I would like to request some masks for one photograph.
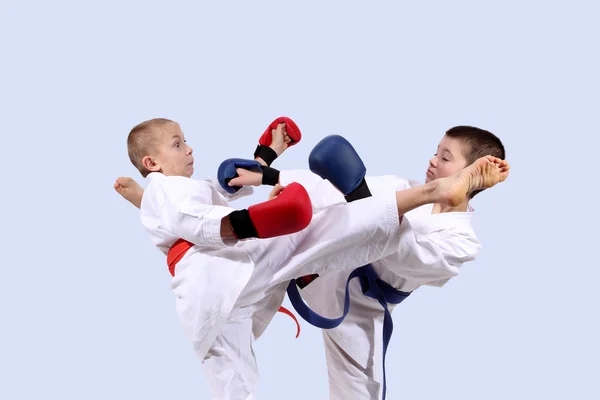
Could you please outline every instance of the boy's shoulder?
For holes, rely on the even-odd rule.
[[[181,188],[212,188],[212,184],[208,181],[204,180],[197,180],[197,179],[180,176],[168,176],[158,172],[154,172],[146,176],[149,182],[148,186],[152,185],[156,186],[160,186],[166,190],[173,190]]]
[[[211,199],[215,190],[213,186],[209,181],[205,181],[179,176],[167,176],[161,173],[152,173],[148,175],[148,183],[144,195],[149,198],[161,199],[168,198],[174,202],[180,202],[186,199],[198,196],[198,195],[204,198]]]

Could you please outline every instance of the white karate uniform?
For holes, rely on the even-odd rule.
[[[442,286],[450,279],[458,274],[462,264],[475,258],[481,246],[473,230],[471,223],[473,212],[471,208],[466,212],[456,212],[431,214],[433,205],[429,204],[416,208],[403,216],[400,245],[396,252],[371,264],[381,279],[400,291],[410,292],[422,285]],[[351,297],[349,313],[343,322],[336,328],[323,331],[330,386],[330,400],[380,399],[382,395],[383,379],[382,367],[383,347],[382,338],[384,311],[378,301],[363,294],[358,280],[354,279],[349,286]],[[352,270],[342,270],[322,275],[300,291],[304,301],[316,312],[328,318],[340,317],[343,310],[346,281]],[[328,182],[307,171],[281,171],[280,182],[285,185],[293,181],[303,184],[312,194],[312,201],[321,208],[345,202],[343,195]],[[420,184],[393,176],[366,177],[371,193],[375,196],[390,189],[401,190]],[[391,313],[395,304],[387,304]]]
[[[324,210],[313,208],[313,219],[307,228],[294,234],[268,239],[249,239],[225,244],[220,235],[221,219],[233,211],[228,205],[225,193],[215,181],[200,181],[183,177],[169,177],[159,173],[151,173],[141,204],[141,219],[153,242],[165,255],[176,240],[181,238],[195,244],[177,264],[171,288],[176,296],[176,310],[185,333],[192,343],[196,354],[202,360],[210,383],[213,399],[255,399],[257,376],[256,365],[252,348],[252,340],[260,336],[282,303],[289,280],[312,273],[321,274],[342,269],[352,269],[396,252],[401,234],[395,194],[393,187],[378,196],[350,204],[335,205]]]

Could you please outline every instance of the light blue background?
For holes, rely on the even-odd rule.
[[[507,182],[474,198],[477,232],[484,246],[478,260],[464,266],[463,273],[444,288],[421,288],[394,313],[396,330],[388,355],[389,399],[599,399],[598,242],[597,184],[599,151],[599,11],[593,1],[303,2],[81,1],[1,1],[0,6],[0,102],[3,180],[1,191],[2,275],[0,282],[0,399],[208,399],[209,391],[202,370],[178,324],[164,257],[152,246],[138,219],[138,212],[111,189],[116,176],[133,176],[145,185],[127,158],[125,140],[129,129],[142,120],[162,116],[179,121],[196,153],[196,178],[214,177],[219,162],[228,157],[250,157],[265,126],[280,114],[292,117],[302,129],[304,140],[273,165],[281,169],[305,167],[310,148],[326,134],[341,133],[357,147],[371,175],[392,174],[422,180],[429,160],[446,128],[469,123],[495,132],[505,143],[512,170]],[[260,399],[327,399],[327,378],[320,332],[305,324],[298,340],[291,319],[279,313],[255,347],[261,375]],[[269,190],[261,187],[252,198],[232,203],[241,208],[265,199]]]

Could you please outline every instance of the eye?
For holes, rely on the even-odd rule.
[[[442,158],[443,161],[448,161],[450,160],[446,158]]]
[[[176,142],[175,145],[175,147],[180,147],[180,143],[178,142]]]

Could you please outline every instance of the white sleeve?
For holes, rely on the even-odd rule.
[[[409,213],[403,216],[400,227],[400,245],[397,253],[389,258],[385,265],[398,276],[421,285],[442,286],[451,278],[458,274],[462,265],[466,262],[474,260],[481,247],[480,243],[472,229],[469,216],[450,213],[422,216],[414,218]],[[387,176],[367,177],[367,182],[373,195],[377,195],[390,189],[403,190],[414,186],[418,184],[407,179],[395,176]]]
[[[425,231],[418,228],[414,229],[406,216],[404,216],[400,228],[400,243],[396,258],[393,263],[389,263],[388,267],[399,276],[408,278],[422,285],[442,286],[451,278],[458,274],[462,265],[466,262],[474,260],[481,247],[480,243],[473,232],[460,224],[443,229],[436,229]]]
[[[199,246],[218,247],[227,247],[221,237],[221,219],[236,209],[223,206],[213,205],[211,198],[212,189],[209,182],[203,181],[194,181],[190,184],[178,187],[176,193],[171,193],[163,188],[164,199],[160,214],[160,222],[164,229],[181,238]]]
[[[237,193],[232,194],[224,190],[221,186],[217,179],[211,179],[205,181],[208,182],[215,188],[217,192],[223,196],[226,200],[231,201],[237,200],[237,199],[248,196],[253,194],[254,190],[252,186],[242,186],[242,188],[236,192]]]

